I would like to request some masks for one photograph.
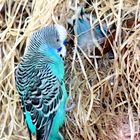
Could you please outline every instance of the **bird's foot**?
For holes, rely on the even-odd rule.
[[[72,96],[69,96],[66,102],[65,111],[68,112],[72,111],[75,107],[76,105],[74,101],[73,100]],[[67,106],[69,101],[71,101],[71,105],[69,107]]]

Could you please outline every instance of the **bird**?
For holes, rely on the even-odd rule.
[[[67,33],[66,28],[59,24],[50,24],[52,25],[47,25],[33,32],[28,38],[25,51],[20,63],[16,66],[15,73],[15,77],[16,87],[18,92],[20,96],[21,104],[24,115],[25,120],[29,133],[30,140],[32,140],[32,135],[36,135],[36,140],[64,140],[64,139],[59,130],[62,126],[64,122],[65,118],[65,109],[67,97],[67,93],[64,80],[64,59],[63,59],[66,55],[66,43]]]
[[[90,50],[94,47],[96,47],[94,46],[98,47],[100,43],[101,45],[105,39],[105,34],[107,34],[108,30],[108,28],[105,22],[103,20],[102,23],[102,30],[101,27],[99,24],[99,23],[95,25],[94,29],[90,24],[89,15],[85,13],[85,11],[84,7],[78,7],[76,14],[72,16],[72,17],[69,21],[68,19],[68,23],[72,25],[73,26],[74,34],[77,38],[77,42],[78,46],[84,50],[85,51]],[[92,21],[95,21],[96,19],[97,18],[93,16],[92,19]]]

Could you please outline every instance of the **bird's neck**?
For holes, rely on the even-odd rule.
[[[60,62],[58,63],[51,63],[49,64],[53,72],[60,81],[64,79],[64,62]]]
[[[47,57],[44,55],[37,53],[37,54],[24,57],[24,60],[27,62],[23,62],[27,64],[25,65],[29,65],[33,68],[34,66],[35,70],[37,67],[38,69],[43,68],[48,65],[48,67],[49,65],[52,71],[56,76],[59,80],[65,79],[64,78],[64,62],[61,57],[57,56],[55,56],[57,57],[53,56],[54,59],[50,58],[52,57]]]

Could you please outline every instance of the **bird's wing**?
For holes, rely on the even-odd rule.
[[[47,140],[48,137],[50,133],[52,124],[53,123],[53,119],[59,106],[60,102],[62,98],[63,94],[61,87],[61,83],[53,73],[48,65],[45,69],[35,69],[30,76],[30,79],[27,79],[28,84],[28,88],[25,88],[24,91],[24,99],[22,96],[23,102],[23,106],[24,106],[26,111],[28,111],[31,117],[32,121],[32,122],[36,127],[37,136],[37,140]],[[19,84],[16,85],[19,86]]]

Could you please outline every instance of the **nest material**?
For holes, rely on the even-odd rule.
[[[140,24],[138,24],[140,13],[139,14],[140,6],[139,1],[129,0],[110,0],[112,1],[104,0],[93,1],[87,0],[80,1],[66,0],[67,1],[59,0],[53,0],[49,1],[43,0],[35,1],[23,0],[3,0],[0,4],[0,48],[0,121],[0,140],[17,140],[21,139],[23,140],[28,139],[27,131],[19,101],[19,95],[18,95],[15,87],[14,72],[15,66],[20,62],[20,58],[23,54],[26,44],[26,40],[29,35],[29,33],[45,25],[45,24],[56,23],[62,24],[68,29],[67,19],[71,17],[73,12],[70,8],[75,8],[79,5],[85,6],[89,12],[95,12],[99,20],[101,16],[104,16],[108,26],[115,24],[116,28],[115,38],[110,43],[112,49],[114,54],[114,59],[110,60],[105,56],[98,60],[89,57],[76,49],[76,44],[74,41],[74,46],[69,46],[65,65],[66,73],[65,75],[67,90],[69,94],[74,100],[76,107],[71,112],[67,113],[65,124],[62,130],[62,132],[66,140],[136,140],[140,139],[139,132],[140,119],[139,115],[140,109]],[[129,24],[128,19],[132,22],[131,27]]]

